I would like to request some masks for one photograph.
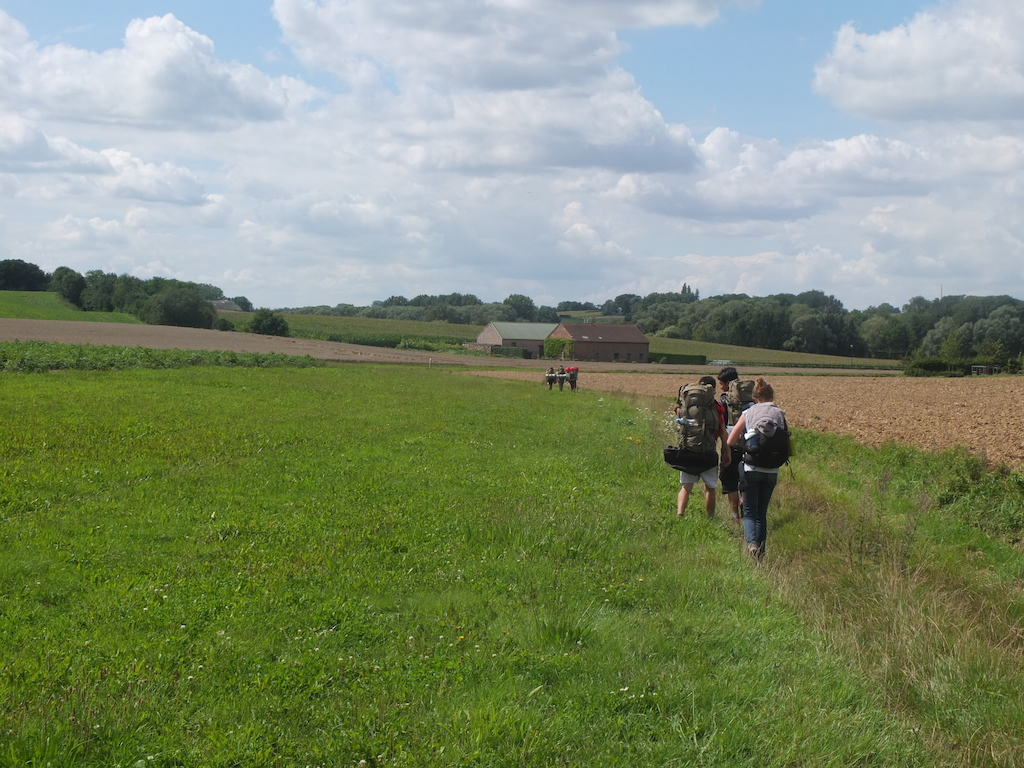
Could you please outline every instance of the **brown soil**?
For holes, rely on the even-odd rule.
[[[1021,389],[1021,380],[1015,377],[969,377],[954,379],[931,379],[854,376],[800,375],[773,373],[767,377],[775,390],[777,404],[786,411],[791,428],[850,435],[862,443],[875,446],[891,440],[934,451],[960,444],[993,464],[1003,463],[1015,469],[1024,465],[1024,442],[1021,438],[1022,416],[1013,406]],[[608,392],[624,392],[663,400],[667,414],[673,405],[680,385],[697,378],[683,374],[677,376],[589,372],[581,369],[579,387]],[[540,369],[528,374],[516,371],[476,371],[477,375],[530,380],[543,387]]]
[[[1017,377],[974,377],[958,379],[908,379],[881,372],[876,375],[837,375],[835,371],[804,371],[794,376],[790,370],[763,368],[742,371],[743,375],[765,374],[776,388],[776,400],[795,428],[852,435],[859,441],[873,446],[892,440],[927,449],[943,449],[959,443],[990,462],[1018,468],[1024,465],[1024,440],[1020,439],[1022,418],[1014,406],[1021,387]],[[348,344],[208,330],[113,323],[0,319],[0,341],[31,340],[78,344],[237,351],[305,355],[336,362],[364,362],[384,364],[422,364],[502,368],[471,371],[476,375],[532,381],[543,387],[544,361],[513,360],[374,348]],[[580,375],[580,389],[630,393],[663,400],[668,413],[680,385],[712,370],[694,367],[584,363]]]

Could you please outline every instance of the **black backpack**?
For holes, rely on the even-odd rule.
[[[743,460],[746,464],[761,468],[779,468],[788,462],[790,457],[790,432],[784,414],[780,409],[782,425],[771,419],[763,419],[754,425],[748,425],[748,433],[752,432],[745,442]]]

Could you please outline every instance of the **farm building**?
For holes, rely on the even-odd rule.
[[[531,358],[543,357],[544,341],[555,328],[556,324],[546,323],[531,323],[491,322],[483,329],[476,339],[476,344],[494,347],[517,347],[525,349]]]
[[[600,362],[649,362],[649,341],[636,325],[599,324],[583,323],[560,323],[550,334],[550,338],[558,338],[571,339],[573,343],[573,359]]]
[[[214,309],[220,311],[236,311],[240,312],[244,310],[233,300],[223,299],[221,300],[213,300],[210,302]]]

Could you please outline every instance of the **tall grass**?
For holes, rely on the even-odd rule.
[[[357,366],[326,369],[199,369],[4,375],[0,378],[0,594],[0,765],[588,766],[655,765],[776,766],[922,765],[936,758],[926,713],[898,705],[855,665],[831,625],[807,619],[800,600],[783,599],[775,580],[743,559],[727,524],[674,515],[675,477],[660,461],[661,429],[640,404],[426,369]],[[955,727],[936,717],[941,734]]]
[[[772,540],[775,550],[769,577],[778,583],[781,598],[798,613],[884,698],[887,708],[914,723],[913,736],[922,740],[935,764],[961,766],[1018,766],[1024,764],[1024,613],[1024,563],[1019,546],[1023,500],[1020,474],[985,471],[979,461],[955,450],[934,457],[893,445],[871,451],[837,437],[804,435],[797,475],[780,487]],[[991,504],[994,488],[1004,490],[1000,510]]]

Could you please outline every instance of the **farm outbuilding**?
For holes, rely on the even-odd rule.
[[[591,323],[560,323],[550,334],[550,338],[558,338],[571,339],[573,343],[573,359],[600,362],[649,362],[649,341],[636,325],[603,324]]]
[[[487,325],[476,338],[476,345],[487,345],[493,347],[517,347],[526,350],[528,357],[533,358],[543,357],[544,341],[557,326],[551,323],[530,323],[492,322]]]

